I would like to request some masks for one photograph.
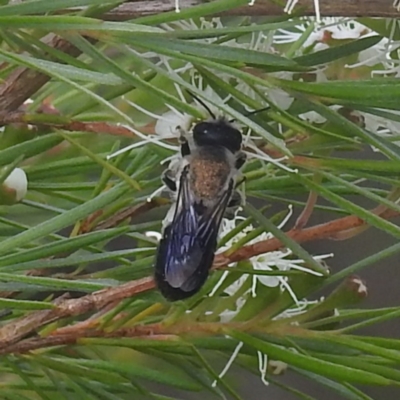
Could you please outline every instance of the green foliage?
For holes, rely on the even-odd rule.
[[[318,239],[349,238],[372,226],[392,237],[400,238],[400,227],[390,218],[399,214],[400,147],[394,128],[399,121],[400,80],[389,78],[371,78],[372,66],[361,66],[350,71],[345,65],[355,63],[360,52],[370,50],[390,34],[382,21],[362,19],[362,23],[380,33],[343,42],[328,37],[330,47],[319,49],[306,43],[316,26],[310,22],[291,43],[270,44],[273,36],[282,29],[298,33],[299,18],[229,17],[213,20],[212,15],[248,4],[248,0],[218,0],[180,11],[139,17],[128,22],[102,21],[102,15],[119,3],[94,0],[34,0],[0,6],[0,125],[0,181],[4,185],[13,168],[20,167],[27,173],[28,193],[19,204],[0,190],[0,288],[1,292],[0,358],[1,390],[3,399],[127,399],[138,398],[167,399],[164,388],[198,392],[211,398],[241,398],[233,384],[215,369],[215,361],[227,361],[234,353],[236,364],[300,398],[311,399],[307,394],[283,384],[274,374],[274,363],[279,360],[300,376],[316,382],[345,399],[359,400],[370,398],[354,385],[399,386],[400,340],[351,334],[357,329],[399,317],[400,307],[369,309],[358,306],[367,293],[363,282],[352,274],[400,252],[399,244],[389,246],[333,274],[319,258],[306,251],[300,243]],[[170,201],[157,197],[146,201],[160,186],[161,162],[177,153],[177,142],[173,132],[157,132],[154,116],[166,113],[171,107],[190,116],[191,122],[205,117],[204,113],[186,92],[191,92],[237,123],[255,139],[247,147],[252,156],[244,168],[246,198],[292,205],[298,211],[311,208],[327,211],[336,218],[322,226],[288,230],[284,223],[286,211],[274,214],[267,209],[259,210],[249,203],[220,240],[221,254],[216,257],[215,270],[200,293],[184,302],[167,303],[154,288],[151,277],[156,241],[148,231],[159,232]],[[362,121],[364,116],[375,117],[390,131],[380,134]],[[318,296],[322,288],[332,293],[318,303],[301,300]],[[135,148],[109,159],[108,155],[134,142]],[[363,150],[372,147],[381,153],[379,162]],[[303,114],[314,112],[324,119],[310,122]],[[293,98],[286,108],[273,96]],[[374,202],[371,210],[360,205],[360,198]],[[61,47],[47,35],[55,34],[65,41]],[[257,367],[266,354],[269,360],[268,369]],[[311,204],[317,197],[328,201],[330,205]],[[323,65],[326,81],[317,79]],[[27,76],[15,73],[23,68],[30,70]],[[253,116],[245,111],[266,108]],[[32,92],[32,103],[21,105]]]

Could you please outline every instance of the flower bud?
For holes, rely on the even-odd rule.
[[[27,192],[28,183],[26,173],[20,168],[15,168],[4,181],[0,186],[0,204],[7,205],[12,205],[22,200],[25,196]]]

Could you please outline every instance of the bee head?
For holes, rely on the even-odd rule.
[[[193,139],[197,146],[221,146],[226,148],[233,153],[240,151],[242,143],[242,135],[240,131],[232,126],[229,122],[223,119],[215,119],[215,120],[199,122],[193,128]]]

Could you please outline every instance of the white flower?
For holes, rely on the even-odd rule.
[[[326,118],[322,116],[318,113],[314,111],[309,111],[305,113],[299,115],[299,119],[300,118],[311,123],[321,124],[325,122],[326,120]]]
[[[325,42],[327,37],[337,40],[355,39],[376,34],[376,33],[365,26],[356,21],[343,18],[324,17],[320,21],[319,25],[315,27],[306,39],[301,48],[306,48],[313,45],[313,51],[322,50],[329,47]],[[313,18],[304,18],[305,23],[302,25],[297,25],[293,28],[291,30],[283,29],[278,30],[274,37],[274,44],[282,44],[293,43],[299,40],[313,22]]]
[[[260,378],[264,385],[268,386],[270,384],[269,383],[266,379],[266,375],[268,367],[268,355],[263,353],[257,350],[259,368],[260,374]]]
[[[309,18],[306,19],[304,24],[297,25],[290,30],[284,29],[279,29],[274,35],[273,39],[273,43],[278,45],[283,44],[287,44],[296,42],[300,39],[307,29],[312,22]],[[303,44],[302,47],[307,48],[312,45],[316,42],[321,42],[323,39],[323,31],[319,28],[314,29]]]
[[[287,249],[283,251],[275,251],[251,257],[248,261],[251,263],[254,271],[274,271],[278,270],[283,272],[291,270],[297,270],[317,276],[322,276],[321,273],[307,268],[301,265],[305,262],[300,259],[294,259],[291,250]],[[302,303],[297,298],[290,286],[287,277],[283,276],[260,275],[254,274],[251,275],[252,283],[251,290],[245,293],[244,297],[251,293],[252,297],[256,297],[256,289],[258,283],[268,287],[276,287],[280,285],[282,290],[287,290],[291,296],[297,308],[302,307]],[[240,278],[223,291],[232,296],[237,292],[248,278],[249,274],[243,274]],[[250,224],[245,230],[239,233],[227,243],[219,249],[219,252],[227,250],[239,240],[247,235],[249,231],[254,230]],[[238,216],[232,221],[224,219],[222,225],[222,231],[221,236],[229,232],[235,227],[237,222],[242,221],[243,217]],[[237,308],[235,311],[229,310],[223,312],[220,316],[224,321],[231,319],[238,313],[245,302],[244,300],[236,302]],[[273,237],[271,233],[263,233],[256,238],[247,243],[251,244],[270,239]],[[220,280],[215,286],[209,296],[214,295],[225,279],[229,271],[225,271]],[[289,213],[279,226],[280,229],[284,226],[292,214],[291,206]],[[333,256],[330,254],[328,255],[315,256],[315,259],[320,260]],[[236,265],[235,262],[228,267]]]
[[[392,139],[392,143],[400,147],[400,140],[393,140],[396,136],[398,139],[398,133],[400,130],[400,122],[396,121],[376,115],[362,112],[357,113],[362,116],[364,124],[366,129],[382,137]],[[396,116],[400,116],[400,111],[394,110],[389,111]],[[373,151],[379,151],[376,147],[372,146],[371,147]]]
[[[242,308],[246,302],[246,299],[243,297],[241,297],[237,299],[236,304],[236,308],[233,310],[228,310],[228,309],[221,312],[219,316],[220,318],[220,322],[225,323],[227,323],[231,321],[238,313]],[[241,285],[241,284],[236,285],[237,289],[240,289]],[[226,293],[230,292],[231,286],[230,289],[225,290]],[[239,283],[239,279],[237,282]]]
[[[280,361],[274,360],[270,360],[269,363],[269,371],[274,375],[282,375],[287,369],[288,365],[285,363]]]
[[[176,109],[171,109],[165,113],[160,116],[157,120],[155,126],[155,133],[161,138],[168,138],[175,137],[175,138],[179,135],[179,131],[182,130],[186,132],[188,131],[193,121],[193,117],[187,114],[180,114]]]
[[[20,168],[15,168],[8,176],[3,183],[3,187],[14,192],[14,202],[18,202],[23,199],[26,195],[28,187],[28,182],[27,177],[24,171]]]
[[[294,100],[294,99],[289,93],[279,88],[272,88],[268,90],[268,98],[276,105],[283,110],[287,110],[292,104]]]
[[[330,32],[333,39],[341,40],[352,39],[357,39],[361,37],[369,36],[375,33],[368,28],[364,25],[354,20],[342,19],[333,18],[331,24],[323,28],[327,31]],[[326,19],[327,23],[330,19]]]
[[[153,238],[158,242],[162,239],[162,234],[160,232],[156,231],[146,231],[145,234],[146,237]]]
[[[180,9],[179,0],[175,0],[175,11],[176,13],[180,13]]]
[[[325,122],[326,118],[314,111],[310,111],[302,114],[299,114],[299,118],[300,118],[311,123],[313,123],[320,124]],[[336,111],[342,108],[342,106],[338,105],[332,105],[334,106],[329,106],[329,108]]]

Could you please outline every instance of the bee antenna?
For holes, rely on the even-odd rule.
[[[252,111],[245,114],[246,117],[249,116],[268,110],[270,107],[271,106],[266,106],[266,107]]]
[[[213,119],[216,119],[216,117],[215,115],[203,100],[202,100],[191,92],[189,91],[187,91],[191,97],[195,100],[201,105],[202,105],[209,114]]]
[[[249,112],[245,113],[244,116],[247,117],[258,113],[261,112],[268,110],[270,107],[271,106],[266,106],[266,107]],[[227,121],[231,123],[235,122],[235,119],[231,119],[231,120]]]

